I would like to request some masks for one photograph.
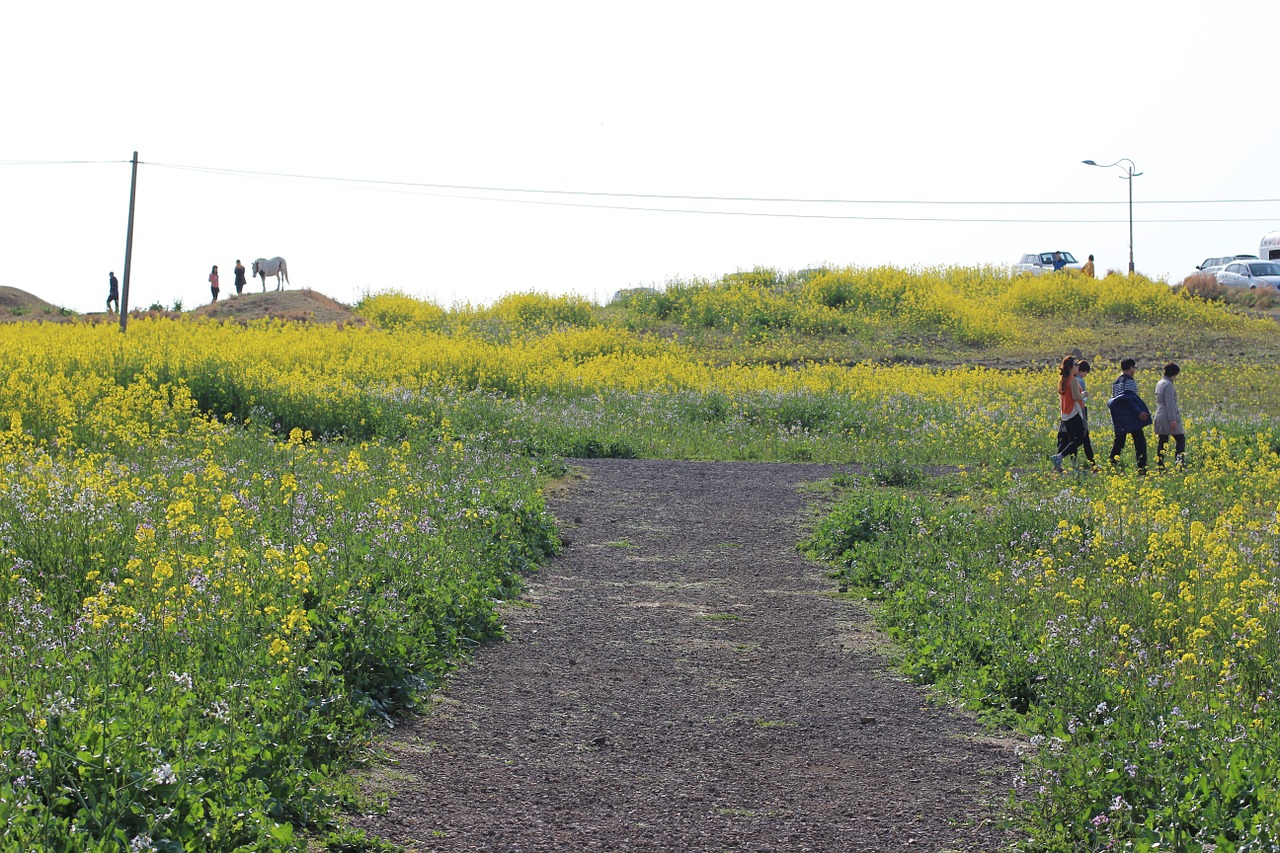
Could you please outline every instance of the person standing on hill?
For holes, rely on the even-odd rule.
[[[1109,458],[1112,467],[1116,465],[1123,450],[1128,436],[1132,435],[1139,474],[1145,474],[1147,463],[1147,444],[1144,429],[1150,425],[1150,412],[1146,404],[1140,397],[1134,375],[1136,371],[1136,361],[1132,357],[1121,360],[1121,373],[1112,385],[1112,397],[1107,401],[1112,417],[1115,437]]]
[[[1175,463],[1180,467],[1184,464],[1185,442],[1185,431],[1173,379],[1180,373],[1180,365],[1170,362],[1163,367],[1163,375],[1156,387],[1156,411],[1154,419],[1154,431],[1157,437],[1157,469],[1163,469],[1165,448],[1172,435],[1175,445]]]
[[[1090,254],[1086,263],[1082,266],[1081,270],[1084,275],[1091,279],[1096,278],[1094,259],[1094,255]]]
[[[1075,452],[1085,442],[1083,408],[1083,395],[1078,378],[1078,366],[1074,356],[1066,356],[1061,363],[1060,376],[1057,387],[1060,400],[1060,420],[1067,433],[1068,442],[1049,458],[1055,471],[1061,473],[1063,469],[1062,465],[1063,457]]]
[[[216,265],[214,265],[209,276],[209,280],[212,297],[212,301],[216,303],[219,293],[219,282],[218,269]]]
[[[239,258],[237,259],[234,271],[234,284],[237,296],[241,295],[243,288],[247,283],[246,270]]]
[[[119,313],[119,284],[114,272],[109,272],[109,292],[106,303],[108,313]]]

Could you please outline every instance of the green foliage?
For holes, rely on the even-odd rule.
[[[519,593],[521,577],[558,547],[530,462],[446,442],[413,452],[403,445],[288,442],[191,417],[170,418],[154,403],[137,407],[173,433],[113,457],[97,445],[45,450],[14,434],[5,454],[29,460],[20,477],[5,478],[0,514],[0,545],[10,569],[0,576],[3,697],[0,748],[0,814],[5,850],[148,850],[298,850],[297,828],[321,826],[336,805],[328,783],[377,723],[407,709],[477,643],[500,632],[495,606]]]
[[[867,466],[869,474],[877,485],[896,487],[912,487],[920,485],[926,478],[925,472],[917,465],[907,460],[899,458],[893,458],[887,460],[873,463]]]
[[[1144,519],[1178,503],[1210,526],[1223,508],[1242,507],[1226,521],[1259,560],[1276,552],[1268,520],[1280,494],[1245,487],[1274,466],[1280,390],[1264,357],[1276,339],[1271,322],[1143,280],[1012,279],[998,270],[841,269],[785,274],[765,269],[623,293],[606,311],[575,297],[516,295],[487,308],[442,309],[397,293],[365,297],[359,308],[376,328],[342,332],[266,323],[250,329],[141,320],[125,338],[103,335],[91,358],[77,348],[93,328],[54,329],[22,351],[4,329],[10,364],[0,411],[2,575],[0,748],[0,849],[119,850],[147,838],[157,850],[298,850],[300,831],[322,834],[337,799],[332,782],[376,724],[404,711],[477,643],[500,632],[496,604],[518,594],[522,577],[558,546],[537,485],[567,455],[858,462],[865,474],[803,546],[876,600],[879,618],[903,650],[903,669],[1045,739],[1018,802],[1043,849],[1097,849],[1117,838],[1137,849],[1188,849],[1189,838],[1227,850],[1275,847],[1276,787],[1259,780],[1280,749],[1272,693],[1280,658],[1269,646],[1242,657],[1227,675],[1258,703],[1252,718],[1210,690],[1174,710],[1165,683],[1124,682],[1088,656],[1129,648],[1112,620],[1123,608],[1148,620],[1148,655],[1177,651],[1182,629],[1154,623],[1152,598],[1130,590],[1153,572],[1116,570],[1162,538]],[[1217,435],[1251,466],[1227,477],[1200,466],[1156,496],[1147,480],[1142,513],[1111,529],[1093,502],[1131,494],[1125,477],[1050,481],[1042,456],[1052,447],[1053,370],[1063,340],[1157,356],[1161,341],[1193,341],[1205,360],[1184,359],[1178,390],[1193,420],[1193,458]],[[158,531],[191,592],[234,569],[253,581],[217,590],[227,612],[200,623],[155,589],[156,554],[138,554],[140,530]],[[1019,370],[860,364],[866,352],[886,361],[924,355],[950,366],[982,353]],[[1039,598],[1029,590],[1047,558],[1078,572]],[[1242,560],[1188,550],[1187,582]],[[342,830],[327,837],[331,849],[378,849],[378,842]],[[286,652],[272,652],[287,617],[296,625]],[[190,503],[197,532],[169,520]],[[298,560],[310,566],[307,585],[288,580]],[[1243,598],[1240,584],[1211,598],[1231,604]],[[1062,534],[1064,518],[1081,520],[1082,532]]]
[[[401,853],[402,847],[371,837],[364,831],[360,829],[345,829],[328,833],[324,840],[324,850],[328,853]]]
[[[1084,479],[1071,488],[1045,477],[952,477],[953,491],[902,493],[856,481],[802,546],[874,598],[877,620],[901,648],[904,673],[964,699],[992,720],[1024,729],[1031,739],[1014,801],[1032,850],[1276,850],[1280,787],[1264,772],[1280,746],[1273,703],[1277,661],[1271,605],[1246,592],[1252,582],[1271,597],[1270,555],[1258,559],[1257,543],[1273,538],[1277,462],[1268,448],[1253,448],[1259,437],[1205,438],[1199,474],[1172,474],[1158,482],[1121,477]],[[1216,562],[1209,570],[1192,542],[1212,536]],[[1232,612],[1243,614],[1214,641],[1215,623]],[[1252,579],[1236,587],[1230,577]],[[1261,505],[1253,521],[1247,508]]]
[[[899,562],[902,554],[901,541],[916,528],[915,518],[917,510],[912,499],[905,495],[868,488],[856,488],[831,512],[822,519],[813,533],[799,545],[808,557],[836,564],[842,584],[865,589],[872,594],[889,582],[892,576],[901,569]]]

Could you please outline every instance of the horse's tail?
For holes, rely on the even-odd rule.
[[[285,283],[287,284],[289,283],[289,279],[286,261],[281,257],[280,264],[280,270],[283,275]]]

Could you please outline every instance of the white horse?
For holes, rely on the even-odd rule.
[[[254,261],[252,267],[252,276],[261,277],[264,293],[266,289],[266,277],[274,275],[277,279],[277,290],[282,290],[281,276],[285,285],[289,283],[286,260],[281,257],[275,257],[268,260],[259,258]]]

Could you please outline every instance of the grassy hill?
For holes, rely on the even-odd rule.
[[[788,274],[766,269],[729,274],[715,280],[672,281],[663,289],[637,288],[619,292],[606,306],[578,298],[514,293],[486,309],[460,305],[448,310],[395,292],[369,295],[354,309],[375,325],[390,328],[416,328],[450,334],[538,334],[549,329],[597,327],[621,329],[643,337],[677,341],[719,363],[803,364],[808,362],[924,364],[942,366],[976,365],[1013,368],[1052,363],[1074,349],[1090,357],[1115,358],[1131,355],[1147,360],[1267,361],[1280,353],[1270,294],[1226,294],[1220,290],[1175,288],[1140,277],[1111,276],[1090,280],[1071,270],[1039,277],[1013,277],[997,268],[933,268],[909,270],[886,268],[827,268]]]

